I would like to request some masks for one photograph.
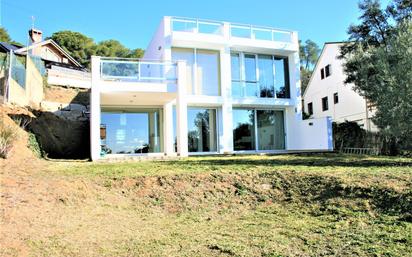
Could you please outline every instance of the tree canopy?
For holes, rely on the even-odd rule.
[[[305,91],[308,84],[313,71],[313,69],[318,59],[320,52],[321,51],[319,47],[314,41],[310,40],[306,40],[303,44],[300,40],[299,43],[299,48],[301,71],[301,83],[302,93]]]
[[[344,45],[341,50],[341,57],[345,59],[344,70],[347,76],[345,83],[352,83],[356,91],[367,99],[377,110],[372,120],[392,142],[404,146],[411,146],[412,138],[412,87],[412,25],[411,16],[412,0],[396,0],[385,9],[381,8],[379,1],[375,0],[364,0],[359,6],[362,14],[360,18],[361,22],[359,25],[351,25],[348,30],[350,42]]]
[[[85,67],[90,67],[90,57],[93,55],[97,55],[109,57],[137,58],[141,58],[144,52],[141,48],[134,49],[130,49],[124,46],[118,41],[113,39],[109,40],[102,41],[96,44],[93,39],[86,36],[78,32],[68,31],[60,31],[52,34],[51,38],[68,52]]]
[[[0,42],[11,42],[11,39],[6,29],[2,27],[0,27]]]

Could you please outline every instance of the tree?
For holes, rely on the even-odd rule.
[[[129,49],[124,46],[118,41],[113,39],[109,40],[102,41],[97,44],[90,38],[78,32],[68,31],[60,31],[52,34],[51,39],[52,39],[61,46],[73,56],[79,63],[88,68],[90,68],[90,59],[92,55],[96,55],[108,57],[135,58],[142,58],[144,51],[138,48],[133,50]]]
[[[115,40],[106,40],[100,42],[96,45],[95,52],[96,55],[110,57],[134,58],[139,58],[143,57],[144,52],[143,50],[139,48],[132,50],[122,45],[119,41]]]
[[[341,57],[345,59],[344,70],[347,76],[345,83],[353,83],[356,91],[376,107],[376,112],[373,118],[374,123],[378,126],[391,144],[402,146],[411,146],[412,138],[412,105],[410,100],[412,96],[412,25],[411,16],[405,14],[410,0],[399,0],[388,6],[386,10],[382,10],[378,0],[366,0],[359,5],[362,12],[360,19],[362,23],[358,25],[350,25],[349,32],[351,42],[344,45],[341,50]],[[395,150],[390,154],[396,154]]]
[[[64,31],[54,32],[50,38],[53,40],[67,51],[69,52],[71,56],[75,59],[81,64],[86,67],[90,67],[90,57],[94,54],[95,50],[95,45],[94,40],[78,32],[69,31]]]
[[[303,45],[301,41],[299,41],[300,59],[301,69],[300,67],[301,73],[301,83],[302,93],[305,91],[308,84],[313,71],[313,69],[316,63],[319,56],[320,51],[321,51],[319,47],[314,41],[310,40],[306,40],[304,44]]]
[[[130,50],[122,45],[119,41],[115,40],[106,40],[98,43],[95,49],[95,54],[100,56],[113,57],[121,57],[125,58],[129,57],[130,53]]]
[[[6,29],[2,27],[0,27],[0,42],[5,42],[10,43],[11,41],[11,39]]]
[[[302,45],[300,41],[300,55],[301,66],[302,66],[307,70],[311,70],[316,63],[320,52],[321,51],[318,45],[313,41],[309,39],[310,40],[306,40],[304,44],[303,43]]]

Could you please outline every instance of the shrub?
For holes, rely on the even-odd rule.
[[[17,137],[17,133],[16,132],[12,127],[8,126],[3,123],[0,123],[0,157],[3,158],[7,158],[10,151],[13,145],[13,143]]]
[[[43,156],[41,148],[39,143],[36,137],[33,133],[29,133],[28,140],[28,148],[34,153],[36,157],[41,157]]]

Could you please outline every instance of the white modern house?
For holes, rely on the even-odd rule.
[[[331,119],[325,118],[302,121],[298,43],[298,37],[296,32],[257,26],[186,18],[164,17],[154,35],[141,60],[109,58],[92,56],[91,119],[91,154],[93,161],[102,158],[133,155],[166,156],[184,156],[200,154],[256,153],[280,153],[296,151],[332,151]]]
[[[353,85],[344,83],[346,76],[343,70],[343,60],[338,58],[340,54],[340,47],[345,43],[341,42],[331,42],[325,44],[322,51],[303,96],[304,102],[304,111],[311,117],[316,119],[326,117],[331,117],[333,121],[339,123],[347,121],[355,122],[368,131],[377,131],[377,127],[371,122],[371,117],[373,117],[374,111],[363,97],[353,90]]]

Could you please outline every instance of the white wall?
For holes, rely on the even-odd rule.
[[[308,112],[308,103],[313,102],[313,118],[318,118],[330,116],[335,122],[354,121],[360,124],[365,124],[366,115],[366,103],[363,97],[362,97],[353,90],[353,85],[344,83],[346,76],[343,70],[343,60],[339,59],[339,49],[342,44],[340,43],[330,43],[325,45],[310,82],[304,96],[304,108],[305,112]],[[332,75],[321,80],[321,69],[327,65],[331,64]],[[322,97],[328,97],[328,102],[329,108],[326,112],[322,110]],[[334,103],[333,93],[338,93],[339,103],[335,104]],[[372,113],[368,112],[369,117],[371,117]]]
[[[299,121],[295,123],[289,123],[290,129],[288,140],[288,150],[320,150],[329,151],[333,150],[332,126],[332,122],[330,117],[321,118]],[[291,131],[294,134],[290,134]]]

